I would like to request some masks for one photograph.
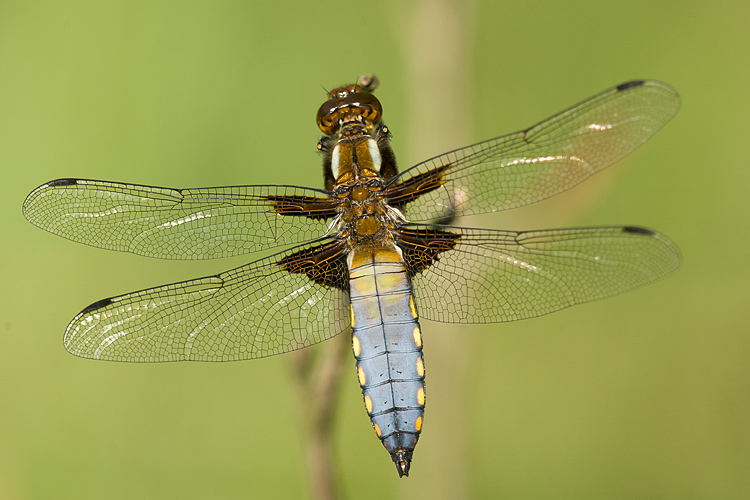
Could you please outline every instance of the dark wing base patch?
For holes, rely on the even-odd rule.
[[[310,248],[304,249],[286,256],[279,261],[278,265],[290,273],[305,274],[313,281],[318,284],[339,289],[346,292],[349,290],[347,262],[346,261],[345,243],[339,239]]]
[[[416,229],[402,228],[397,232],[396,243],[402,251],[408,274],[411,277],[423,271],[439,259],[440,253],[453,249],[462,235],[439,229]]]
[[[387,187],[385,195],[390,205],[400,209],[407,203],[414,200],[423,195],[441,187],[445,182],[445,174],[452,165],[449,163],[436,167],[426,172],[418,174],[399,183]]]
[[[265,199],[272,203],[272,210],[280,215],[305,217],[315,220],[331,218],[337,215],[336,207],[339,200],[300,196],[290,195],[292,196],[266,196]]]

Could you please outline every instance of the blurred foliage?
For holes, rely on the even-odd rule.
[[[321,186],[314,115],[326,89],[352,80],[363,71],[381,77],[380,96],[402,168],[421,159],[409,147],[407,90],[426,83],[406,80],[404,43],[413,28],[410,3],[188,1],[24,2],[7,0],[0,5],[0,141],[2,232],[0,287],[0,498],[291,498],[304,495],[298,404],[284,357],[240,363],[132,365],[81,360],[65,353],[60,340],[67,322],[84,306],[106,296],[225,270],[247,261],[168,262],[96,250],[51,236],[27,224],[19,210],[26,194],[42,182],[61,177],[84,177],[180,187],[275,183]],[[637,224],[661,230],[680,245],[684,268],[669,280],[620,297],[520,323],[451,328],[449,341],[473,343],[465,396],[459,399],[467,441],[470,498],[744,498],[750,488],[750,337],[748,333],[748,222],[750,76],[747,2],[484,2],[473,3],[467,78],[472,142],[523,128],[607,87],[636,77],[666,80],[682,94],[683,107],[675,120],[632,157],[568,194],[513,214],[483,218],[475,224],[504,229],[568,225]],[[375,498],[419,491],[441,480],[430,464],[448,427],[430,426],[430,406],[409,479],[399,480],[364,414],[352,364],[350,379],[344,381],[336,440],[343,493],[354,498]],[[446,369],[450,361],[430,354],[430,339],[447,335],[442,325],[424,322],[428,374]],[[440,387],[428,384],[430,403],[450,405]]]

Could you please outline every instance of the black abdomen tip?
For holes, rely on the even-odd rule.
[[[401,477],[409,477],[410,464],[412,456],[412,450],[400,449],[390,454],[396,466],[400,478]]]
[[[623,91],[632,88],[641,86],[645,84],[645,80],[636,80],[624,83],[617,86],[617,90],[619,91]]]

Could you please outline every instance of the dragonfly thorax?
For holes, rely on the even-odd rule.
[[[392,240],[391,231],[396,228],[397,224],[404,222],[403,216],[397,209],[390,207],[382,194],[384,182],[381,176],[369,168],[360,168],[355,164],[352,169],[341,175],[334,189],[335,196],[342,200],[337,209],[339,214],[336,225],[340,237],[348,239],[351,244],[381,243],[385,240]]]
[[[334,147],[331,156],[330,169],[337,185],[348,181],[355,175],[370,178],[379,176],[382,163],[382,158],[376,141],[368,135],[363,135],[350,140],[341,140]]]

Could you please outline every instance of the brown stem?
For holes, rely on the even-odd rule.
[[[298,393],[300,397],[301,418],[305,429],[305,444],[306,466],[310,498],[317,500],[335,499],[338,495],[332,437],[335,419],[341,374],[349,347],[348,336],[344,334],[330,340],[315,348],[302,349],[292,354],[292,366]]]
[[[407,125],[401,136],[408,140],[401,144],[401,158],[410,157],[415,160],[427,158],[470,142],[468,111],[470,107],[472,30],[474,2],[470,0],[419,0],[415,2],[400,2],[396,8],[399,15],[395,22],[402,37],[407,86],[411,93],[407,99]],[[470,453],[468,448],[467,415],[468,402],[466,396],[471,380],[468,375],[470,363],[471,338],[455,326],[424,322],[423,327],[427,401],[423,432],[412,463],[412,472],[415,478],[420,474],[430,477],[430,481],[398,483],[401,495],[435,499],[453,499],[470,497]]]

